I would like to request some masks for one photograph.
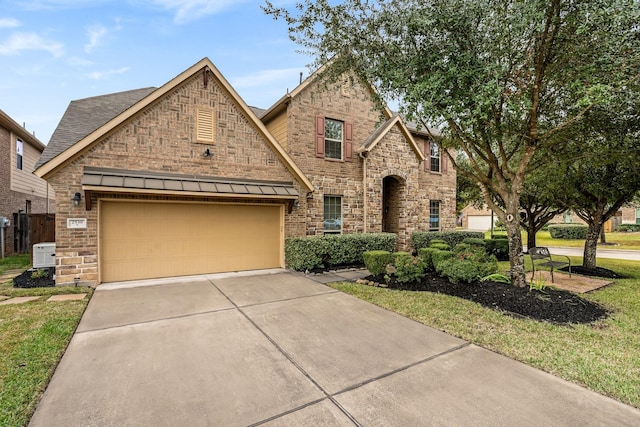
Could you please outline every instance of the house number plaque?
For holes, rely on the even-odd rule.
[[[68,218],[67,221],[67,228],[70,229],[86,229],[87,227],[87,219],[85,218]]]

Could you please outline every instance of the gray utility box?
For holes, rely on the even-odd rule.
[[[33,245],[33,268],[42,268],[55,267],[55,250],[56,246],[55,243],[40,243]]]

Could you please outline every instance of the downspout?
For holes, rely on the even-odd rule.
[[[359,155],[363,160],[363,232],[367,234],[367,223],[368,214],[367,191],[367,157],[364,152],[360,152]]]

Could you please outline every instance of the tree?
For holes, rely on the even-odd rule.
[[[612,108],[594,107],[585,115],[585,119],[575,132],[575,138],[568,144],[563,147],[563,153],[559,157],[567,160],[556,165],[557,181],[562,183],[562,191],[558,191],[558,196],[562,203],[587,223],[588,228],[583,257],[583,266],[593,270],[596,266],[596,256],[598,240],[604,228],[604,223],[617,213],[622,206],[632,201],[640,191],[640,85],[628,86],[627,96],[619,98]]]
[[[518,215],[524,181],[536,153],[564,142],[562,134],[576,124],[589,108],[614,95],[624,83],[638,76],[640,64],[640,48],[638,38],[638,2],[633,0],[586,1],[558,0],[503,1],[499,0],[348,0],[332,7],[327,0],[306,0],[291,11],[266,3],[265,12],[287,21],[290,38],[315,58],[313,66],[322,67],[321,77],[336,81],[346,74],[352,73],[374,84],[383,98],[399,100],[402,114],[425,127],[442,127],[443,140],[436,139],[457,169],[456,160],[444,149],[452,147],[464,152],[471,168],[460,172],[480,185],[486,202],[506,225],[509,238],[510,273],[516,286],[526,286],[526,281]],[[504,209],[493,202],[492,194],[498,195],[504,203]]]
[[[520,223],[527,233],[527,247],[531,248],[536,246],[536,233],[542,229],[542,227],[554,217],[567,209],[557,202],[557,197],[553,192],[553,187],[548,186],[549,180],[549,175],[546,169],[542,168],[536,170],[526,178],[524,187],[520,199],[520,204],[522,211],[520,217]]]

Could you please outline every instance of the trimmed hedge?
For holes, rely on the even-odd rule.
[[[496,257],[498,261],[505,261],[509,260],[509,253],[508,240],[505,238],[495,238],[498,236],[494,236],[494,239],[485,239],[485,249],[487,254],[492,255]]]
[[[461,282],[470,283],[481,278],[498,271],[497,259],[493,256],[487,254],[484,247],[467,243],[459,243],[453,250],[454,257],[440,261],[437,268],[441,275],[447,278],[450,282],[455,284]]]
[[[429,247],[431,242],[435,239],[443,241],[451,247],[453,247],[467,238],[473,238],[484,239],[484,232],[462,231],[444,231],[442,232],[414,232],[411,237],[413,247],[417,250],[424,248]]]
[[[640,231],[640,224],[622,224],[617,227],[616,226],[616,231],[623,232],[636,232]]]
[[[418,256],[423,260],[425,268],[425,270],[434,270],[434,264],[433,266],[432,256],[433,252],[440,250],[440,249],[439,249],[431,247],[427,248],[422,248],[418,249]]]
[[[446,250],[434,250],[431,255],[431,261],[436,272],[441,273],[440,265],[442,265],[445,260],[449,259],[454,257],[454,252]]]
[[[462,243],[464,243],[473,246],[480,246],[484,247],[485,245],[485,240],[480,238],[465,238]]]
[[[550,225],[548,229],[552,238],[557,239],[586,239],[588,230],[588,228],[586,225],[578,224],[554,224]]]
[[[320,236],[298,237],[288,238],[285,243],[285,253],[287,268],[299,271],[310,270],[316,268],[363,263],[363,253],[367,251],[380,250],[391,252],[395,250],[396,244],[396,235],[392,233],[356,233],[352,234],[326,235]]]
[[[392,259],[391,253],[387,251],[379,250],[373,251],[367,251],[363,253],[363,259],[366,267],[369,272],[373,275],[378,275],[385,274],[387,265],[391,263]]]

